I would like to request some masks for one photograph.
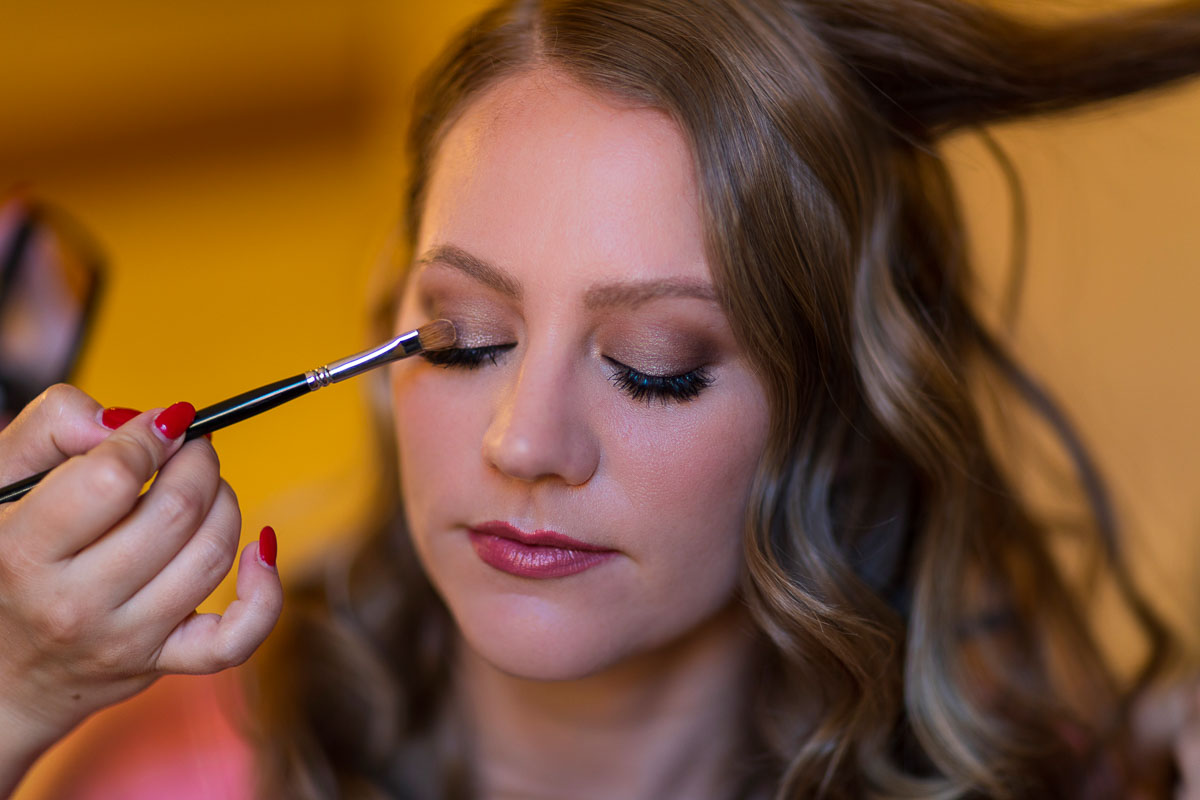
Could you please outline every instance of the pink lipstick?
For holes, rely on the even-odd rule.
[[[543,579],[563,577],[576,574],[609,560],[617,551],[585,543],[553,531],[543,530],[527,533],[503,521],[492,521],[473,526],[467,530],[471,543],[482,561],[495,569],[520,577]]]

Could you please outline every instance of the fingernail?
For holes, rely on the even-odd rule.
[[[211,442],[213,438],[213,436],[212,432],[208,432],[210,433],[205,433],[204,436],[207,440]]]
[[[276,562],[277,550],[277,540],[275,532],[271,526],[264,526],[260,533],[258,548],[259,558],[265,564],[270,567],[274,567]]]
[[[103,410],[101,417],[101,424],[105,427],[111,430],[116,430],[128,422],[140,413],[138,410],[121,407],[110,407]]]
[[[155,427],[168,439],[175,439],[182,435],[191,424],[195,416],[195,408],[188,402],[178,402],[163,410],[154,420]]]

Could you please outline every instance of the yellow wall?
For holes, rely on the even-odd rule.
[[[365,343],[365,279],[397,220],[403,110],[410,77],[479,0],[323,2],[80,2],[6,2],[0,49],[0,183],[27,178],[37,193],[64,205],[98,234],[112,260],[111,280],[78,383],[103,403],[148,407],[185,399],[201,405],[354,351]],[[1017,160],[1031,199],[1032,245],[1028,288],[1017,339],[1019,353],[1066,401],[1112,477],[1145,579],[1187,619],[1200,600],[1193,585],[1200,520],[1200,324],[1193,308],[1200,297],[1200,84],[1188,89],[1063,121],[1007,127],[998,134]],[[247,539],[268,523],[280,533],[280,564],[285,580],[337,530],[352,530],[373,482],[360,389],[344,384],[215,435],[225,475],[241,496]],[[976,142],[963,138],[948,148],[965,192],[988,291],[996,292],[1007,251],[1007,207],[996,169]],[[61,762],[52,756],[41,764],[18,797],[33,800]],[[211,605],[228,600],[227,584]]]

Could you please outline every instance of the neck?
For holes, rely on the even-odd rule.
[[[567,681],[536,681],[505,674],[478,656],[464,642],[458,650],[460,700],[473,737],[480,796],[488,800],[571,797],[586,800],[593,798],[726,798],[734,791],[732,763],[745,739],[745,700],[752,640],[745,614],[735,603],[677,642],[582,679]]]

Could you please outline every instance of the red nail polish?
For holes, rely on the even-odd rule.
[[[275,567],[277,552],[277,540],[275,532],[271,526],[266,526],[261,529],[258,548],[260,558],[267,566]]]
[[[134,409],[119,407],[110,407],[103,410],[101,417],[101,424],[105,427],[111,430],[115,430],[122,426],[138,415],[140,412]]]
[[[168,439],[175,439],[182,435],[191,424],[195,416],[195,409],[190,403],[180,402],[172,405],[164,410],[155,418],[154,423],[158,430]]]

